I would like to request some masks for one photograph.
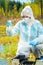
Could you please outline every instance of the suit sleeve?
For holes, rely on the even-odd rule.
[[[38,43],[42,43],[43,41],[43,26],[42,25],[38,20],[37,27],[38,34],[37,39],[36,37],[33,41]]]
[[[20,33],[20,22],[17,23],[17,24],[12,27],[13,26],[9,27],[6,27],[6,34],[10,36],[13,36]]]

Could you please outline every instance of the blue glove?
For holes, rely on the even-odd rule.
[[[12,22],[13,21],[9,20],[6,22],[6,26],[12,26]]]
[[[34,40],[30,42],[30,45],[35,46],[37,45],[37,40]]]

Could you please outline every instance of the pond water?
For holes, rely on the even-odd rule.
[[[9,62],[5,59],[0,59],[0,65],[9,65]]]

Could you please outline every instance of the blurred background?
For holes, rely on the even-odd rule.
[[[5,25],[6,21],[6,19],[11,18],[9,19],[14,18],[15,18],[15,22],[13,23],[16,23],[21,17],[21,12],[24,7],[28,5],[31,6],[32,9],[35,17],[36,18],[40,20],[41,19],[43,19],[43,0],[0,0],[0,25]],[[17,20],[16,21],[16,19],[17,19]]]
[[[19,35],[16,35],[15,37],[13,36],[13,37],[10,37],[6,35],[6,22],[8,19],[14,19],[13,25],[15,25],[17,21],[18,22],[21,19],[21,12],[22,10],[25,6],[29,5],[29,6],[31,6],[32,9],[33,11],[34,17],[37,19],[43,24],[43,0],[0,0],[0,64],[2,64],[3,65],[4,64],[4,65],[6,65],[6,63],[8,63],[8,62],[6,62],[5,60],[3,61],[1,60],[3,58],[3,59],[8,59],[8,61],[10,61],[12,57],[13,58],[16,55],[17,47],[18,44],[17,44],[19,40]],[[3,63],[3,62],[6,62],[6,63]],[[3,64],[2,63],[3,63]]]

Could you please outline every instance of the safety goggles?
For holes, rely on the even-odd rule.
[[[31,17],[27,16],[22,16],[22,18],[30,18],[31,20]]]

